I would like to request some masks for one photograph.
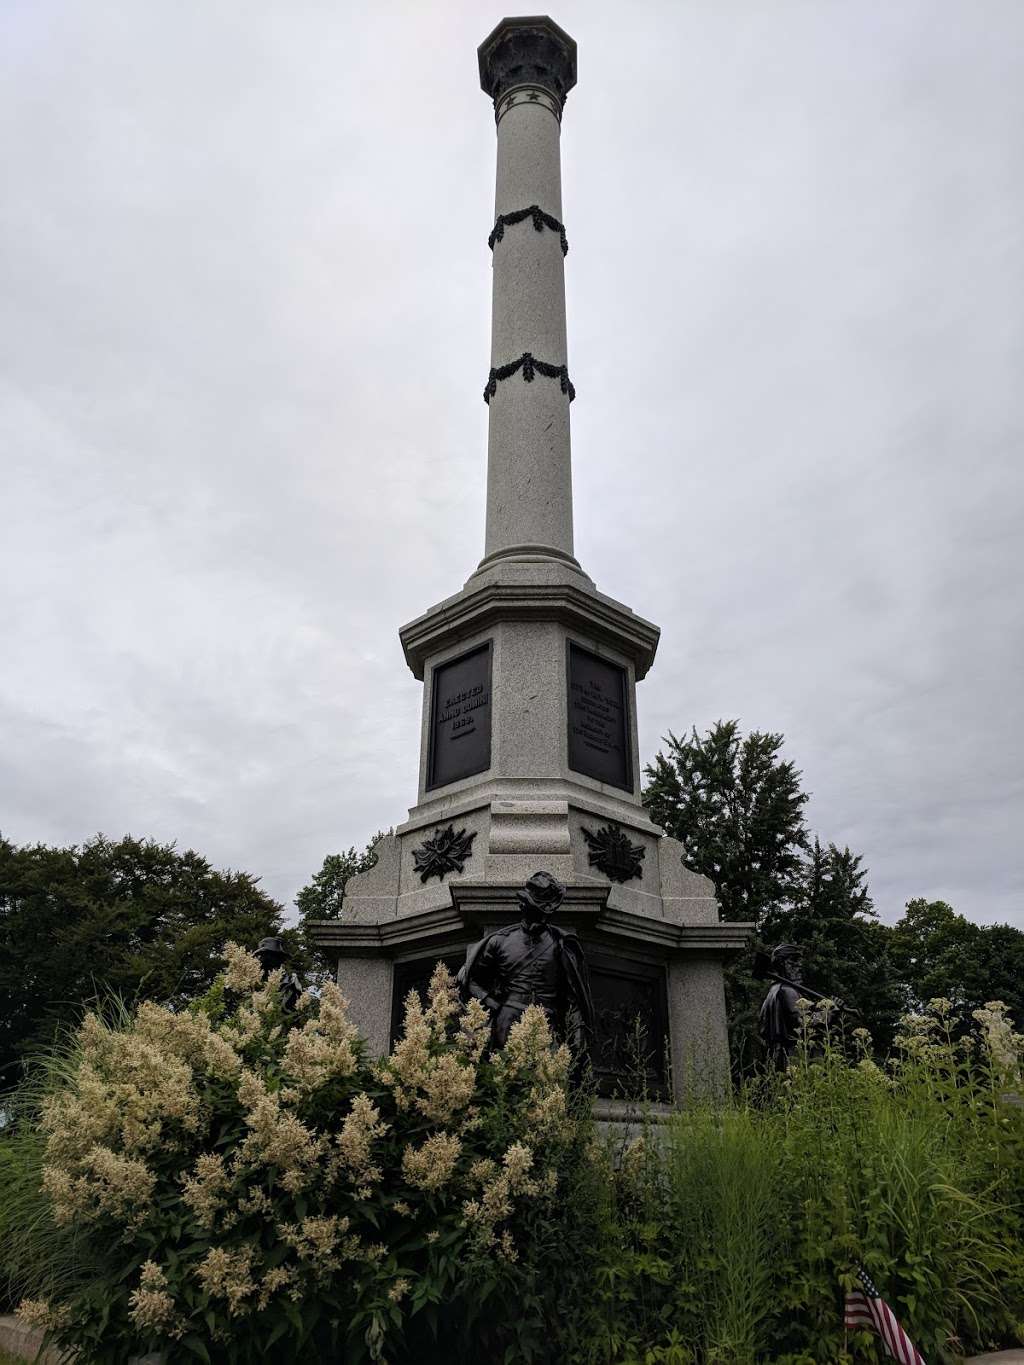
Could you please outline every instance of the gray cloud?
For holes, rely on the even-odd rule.
[[[503,11],[480,5],[18,4],[0,12],[0,298],[0,435],[4,477],[0,827],[12,839],[62,841],[128,830],[197,847],[218,863],[247,867],[287,901],[329,852],[399,820],[415,797],[420,688],[404,668],[396,628],[459,586],[482,553],[493,121],[475,79],[475,46]],[[812,792],[811,825],[865,855],[878,908],[891,919],[910,895],[944,896],[971,917],[1022,924],[1021,599],[1024,92],[1017,67],[1024,15],[1016,3],[926,3],[634,4],[570,0],[554,15],[580,42],[580,82],[567,107],[563,141],[578,554],[601,588],[663,625],[660,659],[639,692],[642,754],[649,759],[664,733],[736,714],[746,726],[781,730]]]

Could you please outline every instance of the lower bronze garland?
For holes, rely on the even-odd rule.
[[[561,391],[568,395],[570,403],[575,399],[575,389],[569,378],[566,364],[554,365],[536,358],[529,352],[524,352],[519,359],[499,367],[492,367],[483,394],[484,401],[489,404],[491,398],[496,393],[498,382],[505,380],[521,369],[525,383],[532,382],[536,373],[560,380]]]

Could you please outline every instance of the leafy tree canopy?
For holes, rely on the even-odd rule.
[[[806,984],[857,1007],[880,1050],[889,1046],[899,1014],[937,997],[948,998],[965,1013],[995,998],[1005,1002],[1018,1022],[1024,1022],[1024,933],[1008,925],[979,926],[942,901],[911,900],[902,919],[891,929],[876,918],[861,857],[845,847],[809,840],[802,814],[808,798],[794,763],[782,759],[783,736],[755,731],[743,738],[737,720],[719,721],[701,736],[694,729],[688,739],[667,736],[666,747],[645,770],[648,780],[643,799],[653,819],[684,845],[683,863],[714,881],[724,919],[753,921],[764,944],[794,941],[802,946]],[[734,1069],[744,1073],[758,1056],[757,1015],[765,985],[752,979],[749,956],[728,967],[726,984]]]
[[[849,849],[809,840],[803,814],[808,799],[795,764],[782,758],[783,735],[754,731],[743,737],[737,720],[719,721],[702,736],[694,729],[686,740],[669,733],[666,750],[648,768],[644,801],[653,818],[684,845],[683,863],[714,881],[724,919],[753,921],[763,942],[795,941],[803,947],[805,980],[815,988],[859,1007],[866,1025],[883,1047],[890,1040],[903,1000],[888,953],[888,930],[875,919],[861,858]],[[759,1057],[758,1013],[765,986],[752,978],[750,957],[740,958],[727,969],[726,986],[734,1069],[741,1074]]]
[[[892,957],[901,978],[906,984],[909,1005],[919,1008],[934,997],[945,997],[966,1013],[980,1007],[990,1000],[1002,999],[1018,1021],[1024,1021],[1024,933],[1008,924],[978,925],[965,918],[944,901],[918,898],[908,901],[904,914],[891,932]]]
[[[667,737],[668,753],[659,753],[645,771],[648,781],[642,797],[653,819],[684,845],[684,864],[714,881],[724,919],[761,922],[767,913],[790,902],[797,889],[808,839],[802,811],[808,799],[794,764],[781,758],[782,735],[754,731],[742,739],[737,720],[717,721],[704,736],[693,729],[689,738]]]
[[[817,837],[801,872],[796,893],[788,906],[770,915],[761,927],[766,942],[795,941],[803,947],[806,979],[818,990],[856,1007],[880,1049],[889,1047],[897,1020],[907,1002],[891,960],[890,949],[891,931],[878,921],[870,896],[861,857],[831,843],[823,848]]]
[[[343,852],[326,856],[320,869],[295,897],[296,906],[302,919],[336,919],[341,916],[345,887],[350,878],[373,867],[377,861],[376,846],[385,835],[379,830],[359,853],[354,846]]]
[[[295,901],[299,914],[299,932],[307,961],[312,965],[313,975],[322,979],[327,975],[330,964],[325,962],[312,938],[309,926],[310,921],[337,919],[342,916],[345,888],[350,878],[373,867],[377,861],[376,846],[385,835],[379,830],[360,853],[354,846],[343,852],[326,856],[320,869],[296,895]]]
[[[217,871],[198,853],[127,836],[115,842],[99,834],[82,845],[60,848],[41,845],[18,847],[0,836],[0,1087],[16,1082],[19,1061],[77,1018],[85,1005],[114,991],[130,1000],[147,998],[178,1004],[204,993],[222,967],[221,946],[229,939],[253,947],[262,937],[281,932],[282,907],[258,887],[258,879],[243,872]],[[289,947],[302,958],[293,931]]]

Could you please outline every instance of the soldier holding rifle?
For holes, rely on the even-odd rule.
[[[784,943],[774,948],[770,954],[760,951],[756,952],[753,974],[756,979],[766,979],[773,982],[760,1009],[759,1030],[765,1048],[769,1066],[779,1070],[786,1070],[799,1038],[803,1017],[799,1003],[801,999],[822,1002],[826,1000],[825,996],[804,986],[802,980],[802,951],[798,944]],[[825,1012],[839,1011],[858,1013],[838,999],[831,999]]]

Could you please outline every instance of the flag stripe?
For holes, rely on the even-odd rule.
[[[902,1365],[908,1365],[900,1349],[900,1345],[892,1328],[888,1317],[879,1301],[875,1299],[872,1303],[873,1314],[878,1325],[879,1332],[890,1355]]]
[[[909,1342],[888,1306],[882,1303],[881,1310],[888,1335],[894,1344],[893,1356],[903,1365],[911,1365],[911,1359],[908,1349]]]
[[[857,1278],[863,1287],[848,1291],[844,1299],[844,1329],[849,1330],[870,1330],[879,1336],[887,1354],[901,1365],[925,1365],[923,1358],[899,1322],[894,1312],[881,1296],[863,1267],[857,1267]]]
[[[849,1292],[846,1296],[844,1317],[846,1327],[855,1329],[862,1326],[873,1329],[874,1323],[866,1296],[859,1290]]]

